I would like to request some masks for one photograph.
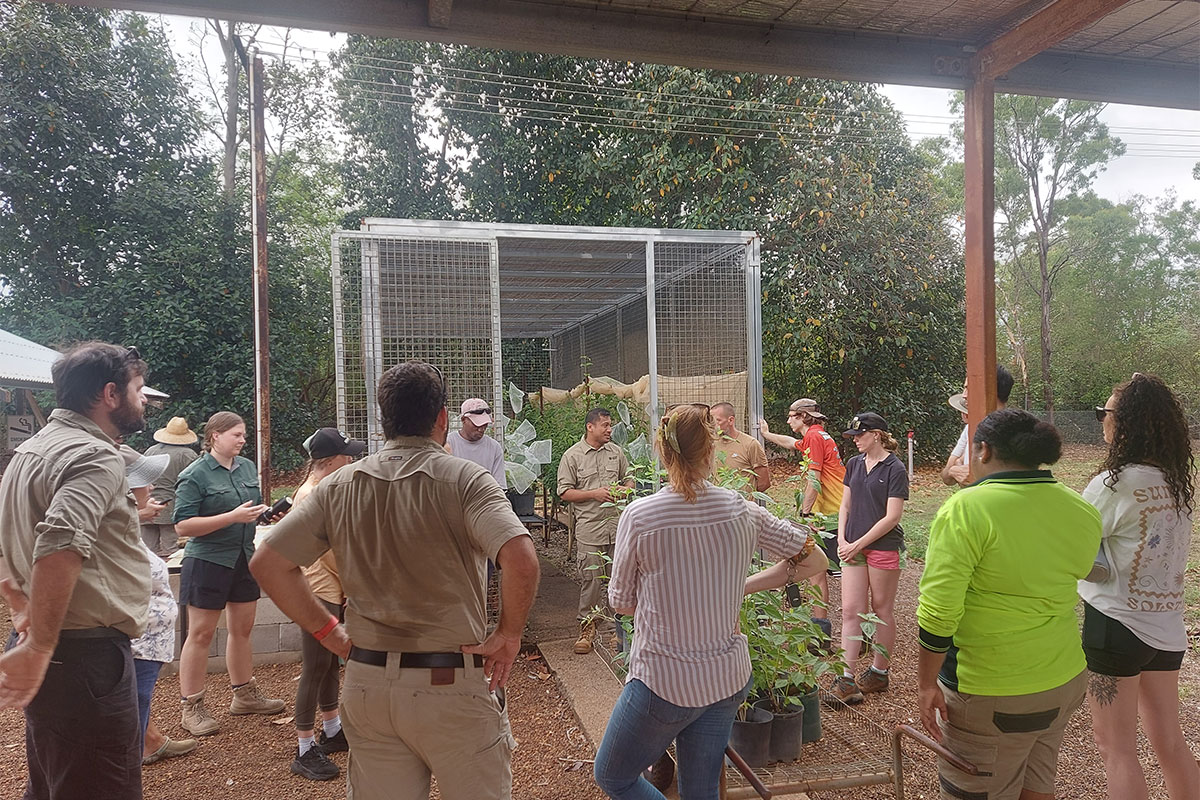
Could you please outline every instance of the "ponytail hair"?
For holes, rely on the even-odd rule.
[[[708,406],[686,404],[670,408],[660,422],[656,439],[660,457],[667,472],[672,489],[683,497],[686,502],[692,503],[696,501],[700,489],[711,472],[717,432]]]
[[[1006,408],[992,412],[980,422],[973,439],[974,443],[987,443],[999,460],[1035,470],[1042,464],[1051,465],[1060,459],[1062,451],[1061,435],[1051,423],[1043,421],[1023,410]]]
[[[896,453],[898,449],[898,442],[889,431],[878,430],[880,445],[886,450],[892,453]]]

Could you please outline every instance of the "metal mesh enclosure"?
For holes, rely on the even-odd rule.
[[[479,396],[504,409],[502,389],[508,380],[530,393],[546,385],[570,391],[588,375],[638,387],[630,399],[656,416],[666,404],[685,401],[732,402],[745,429],[751,430],[761,411],[761,348],[758,306],[758,239],[753,233],[519,226],[401,220],[367,219],[361,230],[334,234],[333,264],[339,424],[350,436],[366,438],[374,449],[384,440],[374,397],[378,378],[389,366],[407,359],[424,359],[442,368],[448,382],[452,412],[464,398]]]

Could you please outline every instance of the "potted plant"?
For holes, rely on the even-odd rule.
[[[785,761],[799,758],[802,741],[814,741],[820,737],[820,721],[817,691],[821,678],[837,671],[841,666],[839,653],[828,654],[820,645],[826,640],[821,628],[812,621],[812,608],[817,596],[811,586],[807,594],[793,587],[790,592],[774,591],[757,593],[746,598],[743,604],[741,625],[748,637],[757,704],[773,713],[770,750],[771,761]]]

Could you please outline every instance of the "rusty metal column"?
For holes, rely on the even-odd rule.
[[[254,330],[256,409],[256,447],[261,489],[264,502],[271,504],[271,472],[270,443],[271,439],[269,363],[270,356],[266,206],[266,184],[263,84],[264,70],[262,59],[256,55],[248,72],[251,136],[251,155],[253,198],[251,216],[254,251],[253,267],[254,279]]]
[[[977,78],[965,91],[964,144],[966,323],[966,351],[968,390],[968,415],[971,437],[977,424],[996,407],[996,334],[994,236],[994,87],[991,80]]]

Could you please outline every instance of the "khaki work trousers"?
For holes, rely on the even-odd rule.
[[[608,579],[611,574],[611,561],[616,546],[612,544],[591,545],[578,543],[576,557],[578,577],[581,582],[579,609],[579,618],[581,622],[592,618],[594,608],[598,607],[607,615],[612,616],[612,610],[608,603],[607,594]],[[608,630],[613,627],[610,621],[597,621],[597,629]],[[603,558],[599,553],[604,553],[608,559]]]
[[[351,751],[347,800],[428,800],[431,774],[436,776],[443,800],[511,800],[511,753],[515,745],[502,699],[489,691],[486,679],[468,655],[466,668],[454,670],[455,683],[441,686],[431,685],[432,670],[424,668],[399,669],[399,654],[390,654],[386,668],[350,661],[346,664],[341,713]]]

